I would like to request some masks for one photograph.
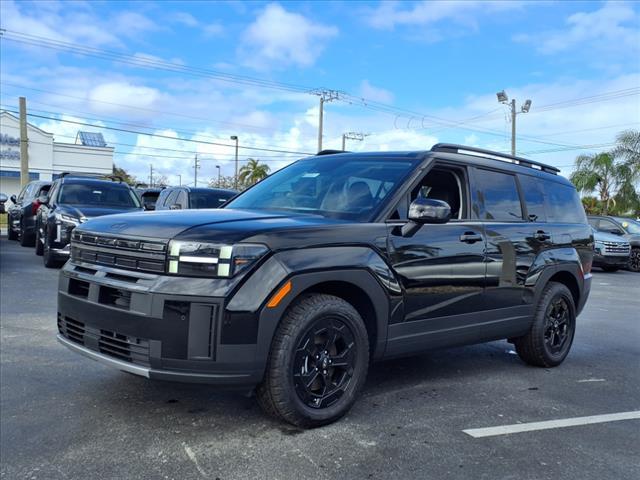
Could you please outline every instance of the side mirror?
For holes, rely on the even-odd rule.
[[[48,195],[44,194],[42,195],[40,195],[37,200],[39,204],[48,205],[49,201],[49,199]]]
[[[170,210],[178,210],[182,209],[182,205],[180,204],[174,204],[170,206]]]
[[[448,222],[451,218],[451,208],[448,203],[440,200],[418,197],[410,205],[408,215],[409,222],[402,227],[402,236],[412,236],[419,229],[422,224],[443,224]]]
[[[10,199],[14,204],[17,203],[16,195],[14,194],[12,195],[11,195]]]

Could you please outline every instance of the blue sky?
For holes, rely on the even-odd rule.
[[[241,145],[312,153],[316,147],[318,99],[301,88],[331,88],[353,96],[326,105],[324,147],[339,148],[342,132],[357,131],[371,134],[362,142],[351,141],[347,148],[358,150],[427,149],[436,141],[458,142],[508,151],[510,127],[505,106],[498,104],[494,93],[503,89],[520,103],[531,97],[532,111],[518,116],[518,152],[561,166],[566,173],[577,154],[605,148],[623,128],[640,128],[640,4],[633,2],[257,2],[4,2],[0,2],[1,26],[8,31],[1,43],[1,104],[13,109],[19,95],[27,96],[30,111],[44,116],[160,134],[176,140],[105,130],[105,136],[116,149],[115,162],[143,178],[151,161],[156,169],[174,182],[178,173],[190,179],[195,150],[203,160],[201,178],[214,178],[216,164],[231,175],[232,148],[180,140],[202,140],[230,145],[229,135],[239,135]],[[90,48],[127,55],[136,65],[16,42],[16,34],[27,34]],[[287,91],[219,79],[195,69],[295,85],[301,91]],[[79,126],[55,120],[32,118],[32,122],[56,134],[56,140],[71,141]],[[257,157],[277,169],[298,156],[241,149],[241,158]],[[170,62],[174,71],[141,67],[140,62]]]

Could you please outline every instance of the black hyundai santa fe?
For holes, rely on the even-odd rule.
[[[373,361],[446,347],[508,338],[525,363],[550,368],[563,362],[573,342],[577,316],[584,306],[590,290],[593,235],[575,190],[556,168],[524,159],[463,146],[440,144],[425,152],[319,154],[293,163],[241,194],[219,210],[168,211],[98,217],[80,225],[72,232],[71,257],[60,275],[58,306],[58,340],[70,349],[121,370],[149,378],[254,388],[264,410],[300,427],[320,426],[342,417],[354,403]]]

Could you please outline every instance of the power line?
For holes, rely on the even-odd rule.
[[[123,132],[126,133],[144,135],[159,138],[169,139],[169,140],[186,142],[235,148],[235,145],[227,144],[223,143],[174,137],[166,135],[138,131],[114,127],[96,125],[83,122],[61,119],[35,114],[27,114],[32,117],[53,120],[66,123],[87,126],[99,129],[104,129]],[[239,148],[247,150],[258,151],[262,151],[291,154],[314,155],[314,153],[295,151],[258,147],[253,147],[240,145]],[[8,112],[17,113],[15,110],[7,110]]]

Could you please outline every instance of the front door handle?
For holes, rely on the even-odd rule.
[[[546,241],[551,239],[551,235],[541,230],[539,230],[534,234],[534,238],[541,241]]]
[[[460,241],[463,242],[472,244],[476,242],[482,241],[482,236],[476,233],[472,232],[466,232],[459,237]]]

